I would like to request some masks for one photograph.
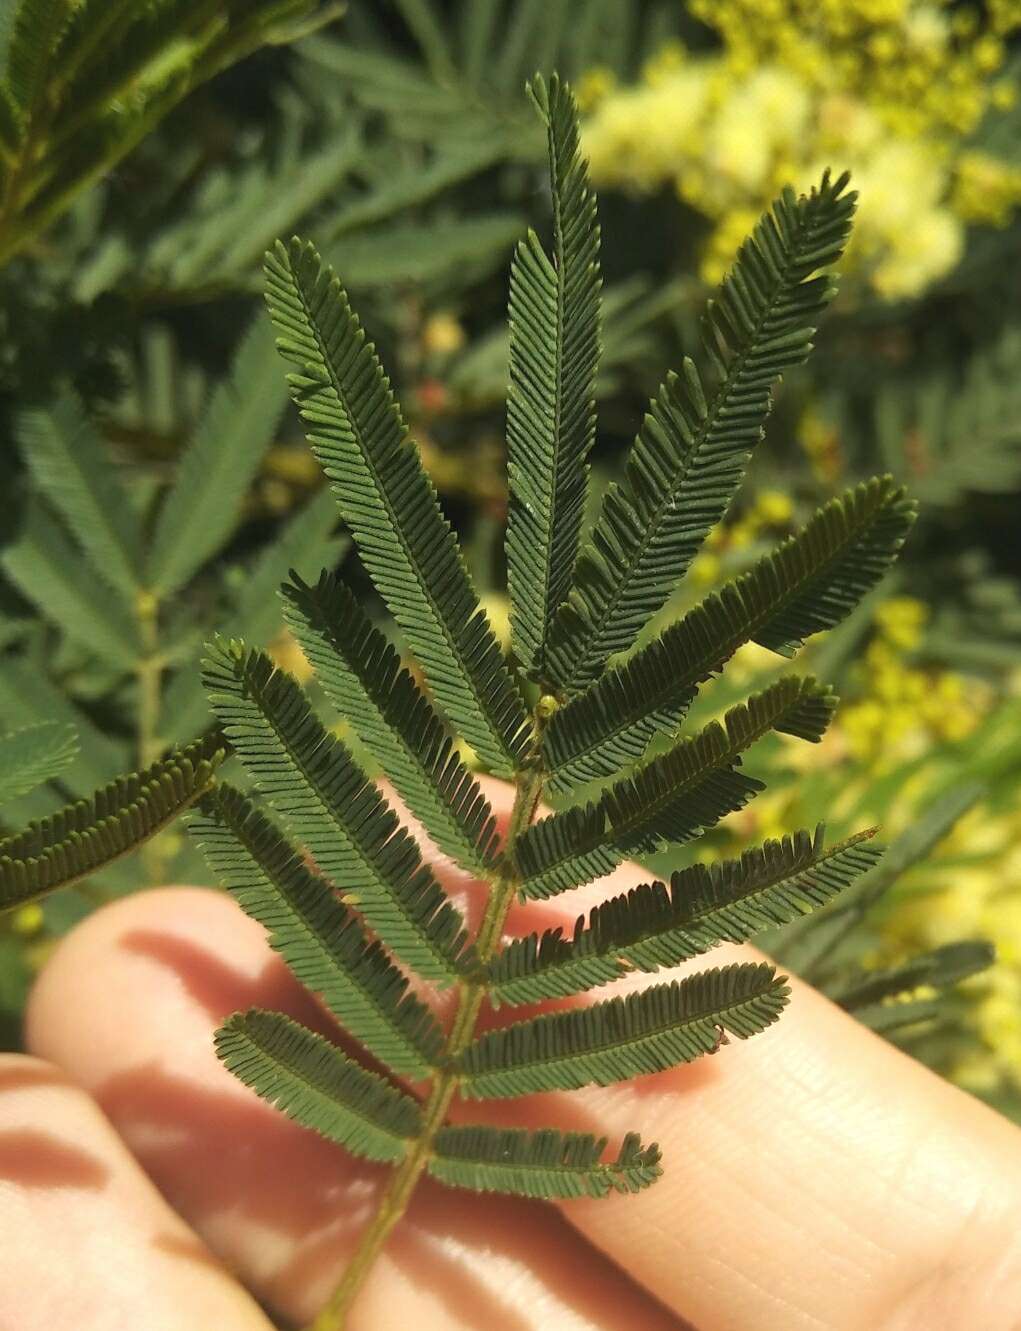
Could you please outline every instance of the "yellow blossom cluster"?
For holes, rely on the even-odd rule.
[[[856,697],[841,709],[840,724],[850,754],[872,772],[888,769],[929,749],[936,742],[962,740],[977,727],[984,710],[977,698],[977,690],[954,671],[925,669],[905,662],[905,654],[912,652],[921,642],[928,611],[924,603],[909,597],[892,597],[879,606],[876,616],[876,632],[859,662],[852,668],[851,687]]]
[[[874,631],[861,663],[852,668],[841,690],[846,697],[821,745],[783,745],[780,768],[831,780],[840,773],[839,790],[826,812],[835,827],[847,818],[856,827],[873,818],[881,822],[884,838],[892,839],[913,825],[932,799],[932,791],[959,780],[959,742],[989,716],[995,700],[989,689],[950,670],[922,667],[913,660],[922,646],[929,610],[915,598],[895,596],[881,603],[874,616]],[[961,818],[935,851],[898,883],[882,911],[875,962],[882,966],[963,938],[991,941],[996,951],[995,966],[966,983],[964,1017],[970,1037],[964,1054],[955,1045],[944,1070],[961,1084],[984,1095],[1021,1094],[1021,812],[1006,801],[980,803]],[[711,857],[731,855],[749,842],[779,836],[816,815],[803,781],[778,784],[724,824]],[[770,668],[769,654],[755,647],[742,649],[732,664],[752,681],[757,673]],[[998,714],[998,728],[1016,735],[1021,723],[1021,705],[1009,701]],[[882,778],[903,771],[892,798]],[[885,790],[879,809],[869,803],[874,788]],[[1017,743],[1005,732],[1002,744]]]
[[[636,87],[616,88],[605,70],[592,70],[579,89],[588,113],[584,142],[596,183],[648,191],[671,182],[682,199],[714,223],[703,256],[703,277],[718,281],[750,227],[782,185],[809,186],[828,164],[851,170],[861,198],[850,262],[883,298],[913,297],[954,268],[962,254],[966,223],[1004,225],[1021,201],[1021,170],[963,144],[990,107],[1005,107],[1014,96],[1013,86],[999,75],[1004,61],[1003,36],[1021,23],[1005,3],[981,23],[973,14],[933,0],[689,0],[689,11],[717,32],[722,45],[711,53],[693,53],[674,42],[653,56]]]

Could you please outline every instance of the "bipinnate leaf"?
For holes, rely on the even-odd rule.
[[[18,435],[23,454],[42,493],[58,509],[88,558],[92,573],[131,599],[140,587],[141,545],[138,521],[134,509],[122,487],[97,430],[76,395],[65,390],[50,409],[32,409],[22,413],[18,423]]]
[[[443,1035],[429,1009],[409,992],[408,981],[387,957],[380,943],[370,941],[358,919],[343,905],[325,881],[313,874],[270,822],[239,791],[221,783],[202,802],[188,822],[214,872],[246,912],[268,929],[269,940],[301,983],[320,996],[328,1009],[372,1054],[394,1072],[418,1078],[426,1075],[439,1057]]]
[[[521,894],[527,898],[545,898],[605,875],[630,854],[657,850],[666,842],[682,844],[748,802],[762,787],[762,783],[739,770],[742,753],[773,730],[817,742],[829,722],[837,698],[812,678],[790,676],[728,711],[722,724],[715,721],[612,785],[598,801],[568,809],[537,821],[521,836],[515,852],[522,875]]]
[[[532,230],[518,243],[511,269],[509,313],[510,341],[510,383],[507,399],[507,458],[509,502],[506,548],[513,648],[526,671],[534,678],[544,677],[546,636],[554,614],[566,598],[576,558],[587,489],[587,459],[595,434],[595,381],[599,355],[599,233],[595,202],[580,153],[577,115],[570,89],[554,74],[548,86],[537,76],[529,88],[546,127],[553,213],[553,247],[549,258]]]
[[[384,1163],[398,1164],[406,1154],[410,1140],[422,1134],[422,1116],[417,1102],[347,1056],[341,1049],[282,1014],[255,1009],[232,1015],[215,1033],[217,1056],[239,1080],[292,1119],[363,1158]]]
[[[283,588],[286,620],[316,672],[317,679],[332,703],[377,759],[403,799],[439,849],[466,870],[481,878],[492,870],[496,846],[495,823],[489,803],[457,753],[442,722],[383,634],[374,628],[350,591],[333,576],[324,573],[313,588],[296,576]]]
[[[14,102],[23,113],[30,113],[34,111],[44,92],[54,54],[69,21],[74,7],[72,0],[19,0],[13,24],[7,58],[6,76]]]
[[[50,721],[21,727],[0,735],[0,805],[16,799],[58,776],[75,760],[79,750],[78,736],[73,726]]]
[[[113,587],[93,570],[51,507],[41,499],[30,499],[25,507],[17,538],[0,553],[0,566],[19,591],[38,608],[40,615],[60,629],[71,641],[89,650],[103,661],[126,673],[136,665],[142,651],[137,623],[132,614],[132,607],[120,588]]]
[[[826,849],[822,824],[813,836],[805,830],[744,852],[740,858],[709,865],[698,863],[673,874],[668,885],[658,881],[637,887],[593,908],[588,918],[579,917],[572,937],[565,937],[560,927],[513,940],[505,945],[489,965],[490,997],[498,1003],[523,1004],[580,993],[617,979],[633,970],[652,971],[680,964],[725,942],[742,943],[765,929],[780,926],[825,904],[879,860],[883,848],[869,843],[870,831]]]
[[[215,738],[197,742],[138,773],[116,779],[86,799],[80,800],[0,841],[0,909],[10,908],[96,873],[158,833],[208,790],[223,753]]]
[[[897,555],[914,520],[915,508],[888,476],[862,483],[827,504],[800,530],[754,564],[748,572],[711,595],[618,668],[607,672],[586,692],[559,710],[553,717],[544,743],[554,787],[562,789],[609,775],[641,757],[653,735],[677,728],[702,681],[719,671],[737,648],[752,640],[784,655],[792,655],[808,636],[838,624],[882,576]]]
[[[765,963],[746,963],[705,971],[675,982],[653,986],[627,996],[541,1016],[482,1034],[466,1051],[461,1062],[461,1084],[464,1095],[475,1098],[510,1098],[538,1092],[577,1089],[590,1084],[606,1086],[644,1074],[663,1071],[717,1050],[728,1035],[744,1039],[766,1028],[777,1019],[789,995],[786,979]]]
[[[286,386],[278,372],[278,358],[272,336],[263,317],[254,323],[241,342],[228,375],[212,392],[191,441],[180,459],[173,482],[160,509],[148,555],[147,584],[159,593],[166,594],[182,588],[202,565],[222,548],[237,523],[242,503],[271,443],[288,399]]]
[[[265,798],[278,810],[291,834],[313,859],[317,869],[349,904],[356,904],[364,919],[396,956],[426,979],[445,986],[471,963],[463,919],[442,890],[409,833],[343,745],[316,718],[300,685],[259,650],[248,650],[242,643],[219,639],[208,645],[202,674],[213,708],[226,734]]]
[[[630,648],[649,618],[663,606],[712,527],[723,517],[743,474],[751,451],[761,439],[774,385],[784,371],[806,359],[815,322],[834,290],[830,277],[813,275],[839,257],[848,234],[855,196],[846,192],[847,176],[832,181],[826,172],[819,187],[799,198],[787,188],[741,248],[716,302],[708,305],[702,345],[715,387],[690,359],[662,387],[633,446],[622,483],[609,487],[590,542],[582,549],[571,594],[551,627],[548,656],[550,682],[569,697],[596,681],[609,657]]]
[[[403,631],[440,704],[464,738],[493,771],[509,776],[525,748],[529,736],[524,708],[470,580],[455,539],[413,445],[382,370],[339,281],[311,245],[294,238],[288,247],[280,243],[266,258],[266,297],[283,356],[299,368],[289,378],[292,394],[309,429],[308,439],[334,489],[342,516],[352,532],[368,570]]]
[[[612,1192],[634,1194],[652,1185],[662,1173],[658,1146],[643,1146],[637,1133],[625,1136],[615,1160],[603,1161],[607,1141],[590,1135],[548,1129],[533,1131],[473,1126],[446,1126],[436,1135],[435,1152],[427,1165],[430,1175],[448,1186],[540,1199],[604,1198]]]

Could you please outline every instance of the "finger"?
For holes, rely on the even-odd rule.
[[[28,1043],[90,1089],[165,1196],[249,1284],[283,1314],[306,1319],[324,1302],[378,1197],[381,1175],[271,1110],[225,1072],[212,1051],[212,1029],[228,1012],[254,1005],[278,1009],[316,1027],[324,1017],[267,947],[263,931],[222,894],[190,889],[172,889],[130,897],[95,914],[64,941],[42,974],[28,1009]],[[378,1331],[413,1320],[417,1331],[525,1331],[550,1326],[562,1331],[678,1331],[679,1323],[600,1258],[554,1210],[425,1186],[418,1193],[359,1301],[354,1329]]]
[[[932,1325],[947,1331],[1016,1331],[1021,1304],[1021,1131],[878,1038],[813,990],[795,981],[790,1007],[776,1026],[746,1043],[732,1043],[711,1060],[618,1087],[545,1097],[489,1109],[496,1120],[508,1117],[619,1136],[635,1129],[664,1148],[665,1174],[655,1187],[637,1197],[575,1203],[563,1209],[574,1225],[674,1309],[705,1331],[788,1331],[825,1326],[830,1331],[909,1331]],[[635,865],[623,865],[610,879],[544,904],[517,908],[513,932],[572,922],[594,903],[651,877]],[[757,958],[752,949],[727,946],[679,971]],[[658,982],[663,976],[636,976],[587,997],[587,1002]],[[508,809],[508,789],[493,783],[486,790],[502,814]]]
[[[56,1067],[31,1058],[9,1055],[0,1057],[0,1326],[19,1331],[45,1331],[72,1326],[78,1331],[193,1331],[197,1326],[228,1331],[271,1331],[267,1319],[194,1234],[160,1197],[92,1100]]]

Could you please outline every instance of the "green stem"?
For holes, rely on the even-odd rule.
[[[445,1044],[441,1070],[435,1078],[423,1110],[424,1129],[393,1176],[336,1290],[306,1331],[343,1331],[349,1310],[394,1226],[405,1212],[415,1188],[430,1159],[436,1134],[443,1127],[459,1084],[457,1061],[474,1037],[477,1022],[488,987],[483,979],[461,981],[457,1009]],[[495,880],[475,942],[480,964],[488,963],[499,944],[509,910],[520,884],[513,853],[518,836],[530,825],[541,797],[545,774],[538,760],[518,772],[515,798],[508,827],[501,868]],[[544,727],[544,718],[537,717],[535,735],[536,750]]]

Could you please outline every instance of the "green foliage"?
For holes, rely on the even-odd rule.
[[[414,815],[419,818],[436,845],[463,868],[483,878],[492,868],[495,850],[495,828],[491,810],[478,785],[456,753],[442,721],[382,634],[375,630],[349,590],[325,573],[314,589],[295,577],[283,590],[288,603],[284,618],[298,639],[331,703],[354,727],[364,745],[375,755]]]
[[[388,1084],[383,1078],[364,1069],[327,1040],[280,1014],[253,1009],[233,1016],[217,1030],[215,1049],[227,1068],[245,1084],[257,1088],[262,1097],[306,1127],[367,1159],[394,1164],[405,1158],[410,1142],[421,1133],[422,1119],[417,1103]]]
[[[704,370],[686,358],[681,376],[668,377],[652,405],[630,455],[622,483],[608,489],[591,538],[581,554],[572,591],[554,624],[549,649],[550,683],[570,697],[595,682],[609,657],[632,647],[641,628],[660,609],[689,566],[707,533],[725,514],[755,445],[761,440],[773,386],[784,371],[802,362],[809,352],[815,321],[834,292],[831,279],[814,274],[840,256],[849,231],[856,196],[846,193],[847,176],[832,182],[827,174],[818,189],[800,199],[787,189],[742,247],[715,303],[709,305],[703,331]],[[713,375],[713,386],[707,389],[707,370]]]
[[[408,992],[408,981],[387,958],[381,944],[371,941],[356,916],[311,872],[274,827],[239,791],[222,784],[204,800],[190,824],[217,875],[232,892],[243,908],[270,931],[270,940],[302,983],[320,995],[329,1010],[382,1062],[394,1071],[418,1078],[435,1065],[442,1042],[441,1031],[426,1006]]]
[[[653,971],[689,960],[722,942],[742,942],[768,928],[781,926],[828,902],[877,861],[883,850],[863,843],[866,832],[826,850],[821,824],[813,837],[804,831],[744,852],[740,859],[709,865],[695,864],[672,875],[669,885],[653,881],[594,907],[587,922],[580,916],[571,939],[565,938],[560,927],[510,941],[489,965],[493,1001],[518,1005],[579,993],[623,977],[633,970]]]
[[[699,865],[596,908],[569,943],[558,934],[500,943],[513,901],[550,896],[600,877],[627,857],[688,842],[763,788],[742,764],[757,742],[777,733],[818,742],[834,709],[833,691],[809,677],[784,676],[687,737],[675,733],[689,693],[746,641],[759,641],[788,656],[807,637],[842,620],[895,557],[913,514],[901,491],[884,479],[850,492],[735,583],[600,684],[606,660],[632,647],[728,506],[762,430],[776,378],[807,355],[813,322],[833,289],[823,270],[840,254],[854,205],[842,177],[799,199],[787,190],[755,231],[706,319],[704,373],[690,364],[660,395],[575,567],[587,491],[586,456],[592,440],[598,319],[597,225],[568,88],[556,79],[531,86],[547,135],[554,217],[553,260],[530,237],[519,247],[512,270],[508,565],[517,675],[502,653],[379,362],[338,279],[311,244],[295,239],[266,255],[267,300],[297,406],[362,561],[425,678],[429,696],[340,583],[293,578],[284,590],[288,619],[332,702],[438,843],[489,888],[482,924],[471,934],[409,833],[346,745],[319,719],[299,683],[242,641],[219,639],[207,649],[205,680],[215,712],[256,791],[281,824],[226,784],[204,797],[191,825],[218,877],[259,922],[296,976],[390,1073],[428,1081],[423,1106],[413,1104],[289,1021],[258,1012],[232,1018],[217,1037],[224,1060],[256,1092],[356,1153],[397,1164],[389,1192],[324,1317],[339,1324],[373,1258],[424,1171],[450,1184],[542,1198],[603,1195],[648,1187],[659,1173],[659,1152],[629,1133],[614,1160],[593,1137],[449,1125],[452,1099],[502,1098],[609,1083],[671,1068],[763,1030],[780,1016],[789,988],[770,963],[729,965],[478,1034],[483,1006],[585,992],[637,968],[654,971],[803,915],[872,870],[879,854],[858,835],[826,851],[820,834],[799,833],[710,870]],[[514,811],[498,846],[488,805],[451,743],[466,742],[485,766],[514,780]],[[614,778],[599,795],[534,821],[544,790],[596,772]],[[423,984],[454,987],[456,1014],[445,1032],[397,962]],[[407,5],[436,60],[446,61],[443,30],[428,23],[429,6]],[[678,693],[661,681],[684,674]]]
[[[541,1199],[589,1197],[601,1199],[613,1192],[634,1194],[651,1185],[660,1176],[660,1152],[655,1145],[644,1147],[635,1133],[625,1136],[615,1160],[603,1163],[607,1141],[587,1134],[563,1133],[549,1129],[532,1132],[474,1126],[462,1127],[448,1126],[436,1133],[435,1155],[428,1164],[429,1175],[450,1186]]]
[[[79,749],[78,737],[73,727],[53,722],[42,722],[0,735],[0,805],[26,794],[40,785],[57,777],[74,761]]]
[[[157,5],[141,5],[120,0],[17,0],[0,88],[0,264],[24,250],[36,235],[63,214],[83,189],[113,169],[190,91],[266,43],[286,41],[317,16],[330,17],[314,0],[259,0],[255,3],[212,5],[202,0],[167,0]]]
[[[577,555],[587,484],[586,458],[595,435],[595,384],[599,347],[599,303],[598,230],[594,201],[579,154],[577,126],[570,97],[557,78],[548,87],[538,79],[532,89],[548,133],[554,215],[553,257],[548,258],[534,232],[518,245],[510,272],[510,384],[507,401],[507,463],[510,497],[506,545],[514,650],[523,667],[535,679],[546,677],[546,637],[557,608],[566,599]]]
[[[0,724],[9,726],[53,717],[54,698],[39,680],[28,682],[29,671],[59,680],[64,693],[61,716],[81,734],[91,755],[108,746],[111,761],[67,789],[54,787],[17,805],[15,819],[34,818],[70,793],[84,796],[99,781],[135,765],[150,765],[171,745],[189,744],[210,724],[210,714],[196,670],[204,616],[207,631],[215,620],[257,642],[270,640],[283,626],[276,590],[290,568],[310,573],[338,557],[344,542],[335,535],[336,512],[325,492],[311,499],[249,563],[243,578],[223,558],[243,521],[252,483],[275,439],[287,399],[271,337],[261,319],[244,337],[227,376],[207,394],[178,467],[155,489],[122,464],[110,444],[115,422],[97,423],[71,389],[64,389],[49,406],[31,407],[19,417],[18,433],[31,484],[19,525],[0,557],[8,581],[40,616],[35,635],[14,647],[3,666],[7,688],[0,686]],[[104,742],[90,716],[98,693],[111,737]],[[162,848],[148,865],[154,878],[162,866]],[[196,872],[185,858],[181,872]]]
[[[777,1020],[790,990],[769,964],[746,963],[702,972],[679,981],[653,986],[639,992],[563,1012],[539,1016],[480,1036],[464,1055],[462,1085],[465,1094],[478,1098],[507,1098],[544,1091],[577,1089],[589,1084],[605,1085],[673,1067],[718,1050],[728,1034],[744,1040]]]
[[[89,799],[80,800],[0,840],[0,910],[20,905],[91,875],[130,852],[162,830],[210,788],[214,771],[224,754],[214,741],[201,741],[135,774],[121,778],[98,790]],[[47,775],[57,774],[51,763],[40,768]]]
[[[605,776],[640,756],[657,732],[672,730],[681,722],[701,683],[719,671],[738,647],[751,639],[785,656],[793,655],[808,636],[837,625],[877,582],[902,544],[915,514],[912,506],[887,477],[862,485],[825,505],[805,527],[762,558],[746,573],[714,593],[620,667],[603,675],[583,697],[569,703],[556,714],[547,739],[554,786],[562,788]]]
[[[365,563],[420,662],[440,703],[484,762],[495,772],[509,775],[524,749],[526,717],[449,527],[415,449],[406,441],[406,428],[382,370],[337,279],[310,245],[294,240],[288,248],[281,243],[267,258],[267,302],[280,337],[281,352],[300,369],[289,377],[291,391],[310,430],[309,439],[338,498],[339,508],[357,543]]]

